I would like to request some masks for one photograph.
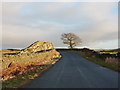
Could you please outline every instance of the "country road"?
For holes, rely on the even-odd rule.
[[[50,69],[39,77],[34,80],[23,88],[118,88],[118,73],[109,69],[102,67],[91,62],[85,59],[78,54],[77,53],[69,52],[61,52],[62,56],[62,59]]]

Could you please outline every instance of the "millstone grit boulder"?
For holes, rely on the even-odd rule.
[[[54,45],[52,43],[44,41],[37,41],[33,43],[33,44],[26,48],[21,51],[21,53],[33,53],[41,51],[44,51],[47,50],[45,51],[50,50],[54,49]]]

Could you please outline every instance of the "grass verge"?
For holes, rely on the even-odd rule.
[[[18,88],[22,87],[26,84],[28,83],[35,78],[39,76],[44,72],[46,71],[51,67],[58,61],[60,60],[58,59],[53,59],[46,63],[47,64],[47,68],[46,66],[41,69],[38,70],[38,72],[31,72],[31,73],[18,76],[17,77],[6,81],[2,83],[2,90],[5,90],[7,88]],[[53,65],[53,63],[54,63],[54,64]]]
[[[78,53],[85,58],[90,61],[94,63],[102,66],[110,69],[116,71],[120,72],[120,66],[119,65],[104,63],[106,62],[102,59],[95,57],[88,56],[83,53],[78,51],[73,51],[77,53]]]

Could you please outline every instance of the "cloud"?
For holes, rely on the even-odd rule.
[[[67,45],[63,45],[61,40],[60,39],[62,33],[65,33],[72,32],[76,34],[81,37],[83,41],[83,45],[85,45],[91,47],[106,48],[110,40],[112,40],[116,43],[113,47],[117,47],[115,45],[117,45],[116,41],[118,38],[118,32],[117,25],[118,27],[117,18],[117,13],[116,11],[117,7],[117,3],[110,2],[98,3],[92,2],[94,3],[89,2],[73,3],[65,3],[53,2],[55,3],[47,2],[42,2],[38,3],[32,2],[22,2],[13,2],[4,2],[3,5],[3,48],[23,48],[30,44],[31,43],[37,40],[41,40],[50,41],[54,43],[56,47],[66,46]],[[104,42],[105,46],[101,45],[101,47],[97,44],[99,44]]]
[[[17,0],[3,0],[3,2],[119,2],[119,0],[19,0],[21,1]]]

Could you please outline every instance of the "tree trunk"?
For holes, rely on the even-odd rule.
[[[70,39],[70,49],[73,49],[72,42]]]

